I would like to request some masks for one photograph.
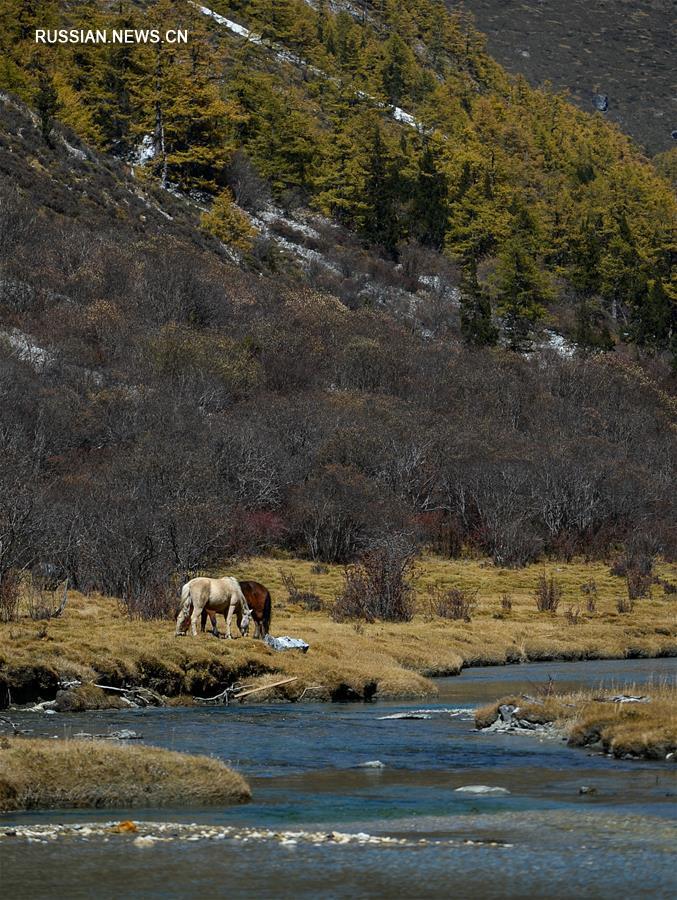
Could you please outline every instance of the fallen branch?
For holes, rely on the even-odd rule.
[[[227,704],[232,700],[238,700],[249,695],[276,687],[288,684],[298,680],[298,676],[294,676],[280,681],[249,689],[242,690],[242,686],[238,683],[231,685],[215,696],[206,698],[198,697],[192,697],[195,701],[207,703],[214,703],[222,701]]]
[[[274,683],[268,684],[244,691],[234,695],[232,699],[240,699],[246,696],[269,689],[291,683],[299,679],[297,675]]]
[[[212,697],[203,698],[194,696],[193,700],[206,703],[214,703],[220,701],[224,701],[228,704],[228,697],[242,688],[242,687],[238,681],[227,687],[220,693]]]
[[[107,691],[111,691],[130,695],[136,699],[140,700],[147,705],[165,706],[165,702],[162,696],[148,688],[141,687],[135,688],[119,688],[102,684],[94,683],[94,686]]]

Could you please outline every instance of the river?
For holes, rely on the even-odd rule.
[[[655,678],[675,678],[674,659],[533,664],[465,670],[460,677],[438,680],[440,693],[435,702],[332,705],[309,704],[111,711],[53,716],[24,713],[20,722],[37,736],[134,729],[148,743],[183,751],[215,755],[231,763],[249,779],[255,800],[246,806],[221,809],[35,812],[0,816],[0,831],[18,824],[99,822],[129,818],[146,821],[247,826],[271,830],[332,831],[396,837],[401,843],[310,843],[299,841],[180,839],[139,849],[131,837],[104,838],[96,833],[43,842],[4,838],[0,842],[0,870],[4,896],[25,898],[84,897],[291,897],[478,897],[596,898],[633,895],[674,897],[677,795],[674,764],[607,759],[554,740],[532,736],[483,734],[473,730],[472,708],[511,691],[533,691],[551,675],[559,687],[640,685]],[[455,790],[468,784],[504,788],[510,793],[477,795]],[[383,718],[419,710],[428,718]]]

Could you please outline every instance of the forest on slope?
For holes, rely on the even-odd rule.
[[[21,567],[54,560],[76,586],[141,598],[166,583],[170,573],[194,571],[240,554],[281,548],[316,559],[346,562],[385,533],[404,533],[447,554],[486,553],[502,565],[522,564],[546,554],[605,556],[621,546],[673,555],[674,413],[669,362],[674,349],[674,198],[669,184],[620,131],[501,71],[468,20],[431,1],[368,4],[352,12],[288,1],[214,4],[217,14],[261,36],[250,41],[188,2],[43,4],[12,0],[0,12],[0,172],[0,581]],[[191,33],[189,46],[35,45],[30,34],[51,15],[54,23],[86,27],[185,22]],[[304,268],[264,227],[266,211],[275,207],[333,258]],[[541,326],[556,327],[576,341],[565,354],[537,347]],[[358,268],[379,289],[376,295],[349,289]],[[408,297],[416,313],[403,314],[392,297]]]

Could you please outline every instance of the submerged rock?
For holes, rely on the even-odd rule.
[[[356,765],[357,768],[371,768],[378,769],[385,768],[385,764],[379,760],[370,760]]]
[[[378,717],[379,720],[397,720],[401,719],[405,720],[414,719],[430,719],[433,717],[430,713],[423,711],[413,711],[409,712],[402,712]]]
[[[497,786],[479,785],[466,785],[455,789],[455,792],[469,793],[476,795],[498,794],[503,795],[510,794],[509,790],[505,788]]]

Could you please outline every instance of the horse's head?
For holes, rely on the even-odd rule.
[[[251,615],[249,611],[244,613],[241,623],[240,629],[243,636],[248,636]]]

